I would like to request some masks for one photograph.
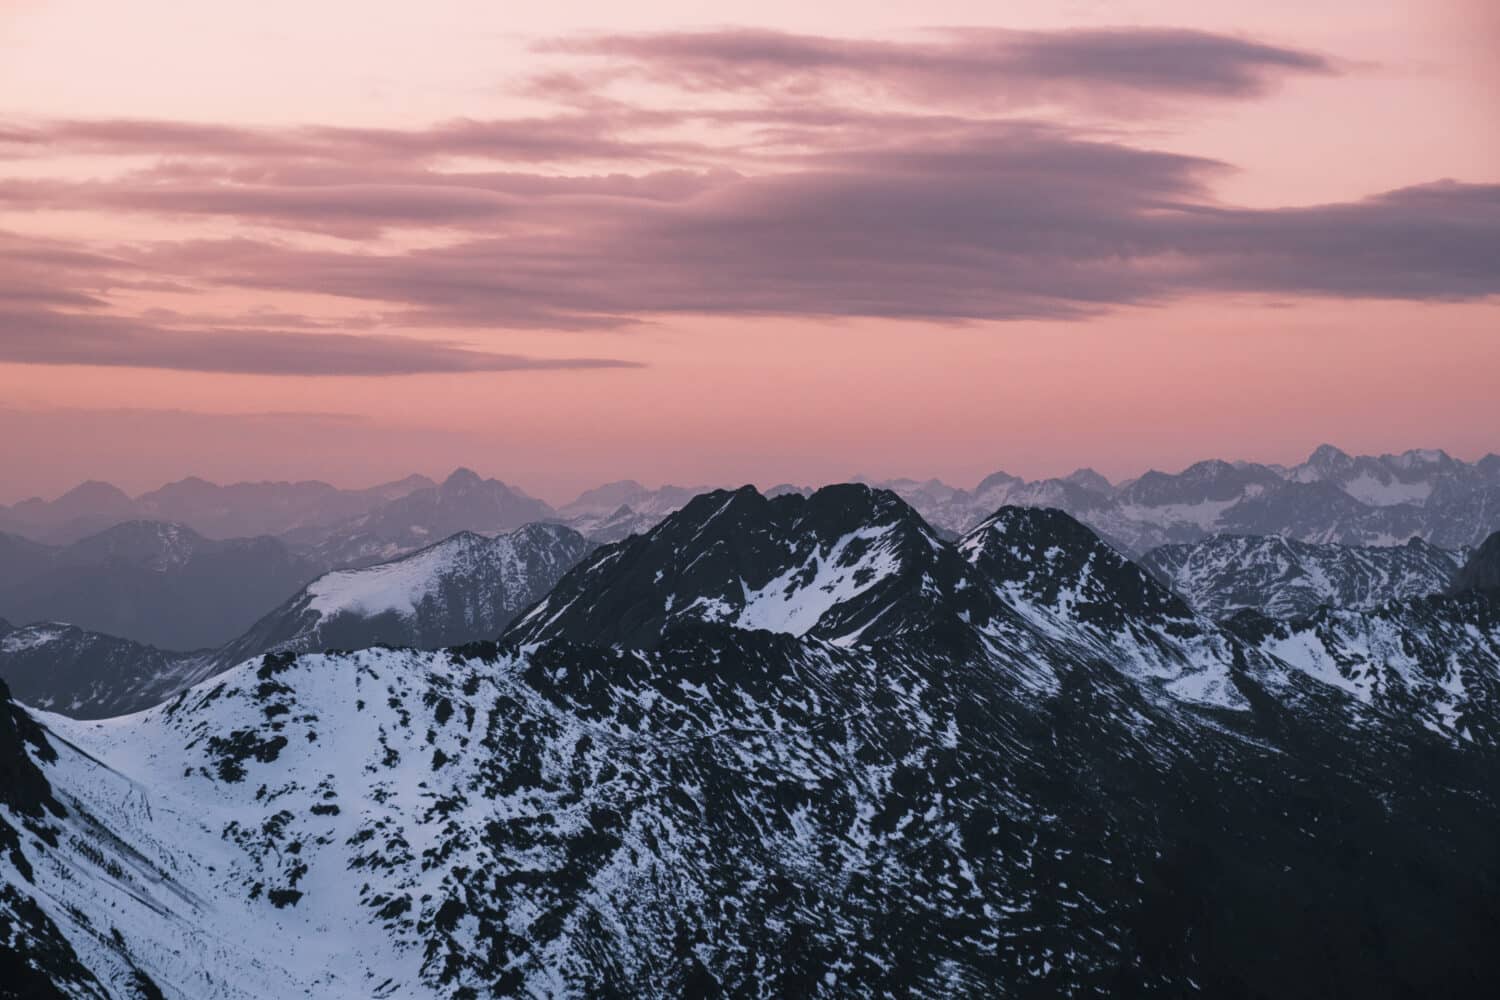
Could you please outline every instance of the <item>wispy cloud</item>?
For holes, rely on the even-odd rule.
[[[292,333],[262,329],[232,329],[186,330],[153,325],[140,319],[12,308],[0,310],[0,362],[55,365],[90,365],[258,375],[334,376],[386,376],[438,373],[556,370],[640,367],[631,361],[603,358],[542,358],[477,351],[447,343],[369,333]]]
[[[762,30],[734,29],[692,33],[616,34],[547,41],[538,47],[545,51],[605,57],[618,63],[616,71],[695,91],[764,91],[773,87],[806,95],[852,84],[908,99],[974,106],[1011,106],[1045,100],[1075,105],[1116,104],[1122,96],[1244,98],[1262,95],[1281,79],[1294,74],[1333,74],[1335,63],[1321,54],[1228,35],[1182,29],[1132,28],[1026,32],[966,27],[931,33],[924,41],[887,41],[830,37]]]
[[[1224,165],[1196,158],[1028,132],[997,131],[934,144],[834,153],[810,158],[802,170],[731,180],[683,202],[614,202],[539,209],[545,224],[408,252],[348,253],[239,240],[158,246],[141,262],[156,271],[191,274],[203,283],[277,292],[314,293],[363,301],[413,324],[584,329],[623,325],[658,314],[868,316],[947,320],[1074,318],[1121,305],[1164,302],[1185,295],[1234,292],[1392,299],[1470,299],[1500,293],[1500,187],[1447,183],[1411,188],[1356,202],[1282,210],[1233,209],[1213,204],[1204,188]]]
[[[68,120],[0,125],[0,155],[18,157],[60,152],[117,155],[143,154],[317,162],[361,158],[368,162],[412,162],[438,157],[467,155],[523,161],[570,159],[628,160],[636,158],[661,159],[666,150],[660,145],[644,146],[611,137],[620,124],[616,118],[570,112],[541,117],[483,121],[461,119],[416,129],[329,127],[261,128],[200,123],[126,119]]]

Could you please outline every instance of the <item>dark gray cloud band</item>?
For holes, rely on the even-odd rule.
[[[1261,95],[1290,74],[1335,74],[1335,63],[1321,54],[1227,35],[1181,29],[1135,28],[1027,32],[965,27],[939,32],[922,41],[877,41],[741,29],[702,32],[619,35],[557,40],[542,45],[543,50],[606,58],[620,65],[619,71],[696,91],[761,91],[778,86],[806,94],[852,84],[910,99],[976,105],[1014,105],[1045,100],[1074,105],[1118,104],[1121,98],[1246,98]]]
[[[317,333],[289,333],[267,330],[184,330],[161,327],[136,319],[0,307],[0,362],[53,365],[89,365],[257,375],[330,376],[387,376],[445,373],[558,370],[639,367],[628,361],[599,358],[540,358],[475,351],[450,344],[378,334]]]
[[[991,133],[951,144],[832,155],[812,160],[800,171],[732,181],[683,202],[624,202],[549,209],[544,232],[499,232],[434,249],[386,255],[291,251],[246,241],[159,248],[151,265],[168,271],[191,267],[212,283],[272,291],[319,292],[402,310],[407,323],[554,328],[614,326],[658,314],[862,316],[941,320],[1071,319],[1121,305],[1153,303],[1210,292],[1427,300],[1479,299],[1500,292],[1500,186],[1448,182],[1410,188],[1355,202],[1281,210],[1230,209],[1211,204],[1203,187],[1221,166],[1190,157],[1025,134]]]

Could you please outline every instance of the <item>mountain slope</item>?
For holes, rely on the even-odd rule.
[[[1070,995],[1175,994],[1385,997],[1425,988],[1468,996],[1493,973],[1495,779],[1490,765],[1394,724],[1380,729],[1337,692],[1314,685],[1284,698],[1245,675],[1246,708],[1231,712],[1154,699],[1106,661],[1053,654],[1060,685],[1043,694],[1021,680],[1034,669],[960,631],[903,632],[857,648],[712,624],[680,624],[647,652],[547,643],[534,648],[271,657],[244,665],[144,715],[92,724],[45,716],[44,745],[21,748],[65,812],[48,820],[54,842],[22,828],[18,847],[38,877],[25,887],[86,969],[118,996],[140,975],[170,997],[570,995]]]
[[[226,666],[266,652],[304,652],[335,648],[356,649],[378,644],[433,648],[497,637],[520,611],[537,602],[594,546],[572,529],[553,524],[532,524],[493,539],[466,532],[388,563],[324,574],[216,654]]]
[[[52,561],[54,548],[18,535],[0,532],[0,593],[41,573]]]
[[[0,629],[0,675],[18,699],[32,706],[80,718],[105,718],[135,712],[156,704],[214,673],[216,659],[211,651],[173,652],[60,623],[43,623],[10,630]]]
[[[1492,455],[1468,464],[1435,450],[1414,450],[1398,455],[1352,457],[1326,444],[1295,468],[1212,460],[1196,463],[1178,473],[1149,472],[1132,481],[1114,485],[1087,469],[1068,477],[1030,482],[1000,472],[987,477],[971,492],[933,481],[924,483],[902,480],[882,485],[894,489],[936,527],[959,534],[969,530],[1002,505],[1055,507],[1066,510],[1124,552],[1139,554],[1161,545],[1197,542],[1213,534],[1280,535],[1319,544],[1395,545],[1417,536],[1440,548],[1459,549],[1474,546],[1500,526],[1500,459]]]
[[[1253,611],[1242,611],[1226,621],[1229,629],[1249,644],[1304,673],[1387,713],[1402,715],[1451,740],[1500,749],[1500,617],[1496,603],[1484,595],[1472,593],[1392,602],[1369,611],[1322,608],[1309,617],[1286,622],[1273,620]]]
[[[1141,557],[1141,565],[1204,614],[1216,619],[1248,607],[1278,619],[1308,616],[1320,606],[1366,609],[1391,601],[1437,593],[1447,588],[1463,560],[1463,553],[1441,549],[1415,538],[1403,546],[1363,547],[1307,543],[1277,536],[1217,535],[1200,542],[1155,548]]]
[[[1004,507],[959,540],[956,548],[995,589],[1007,605],[1017,610],[1033,627],[1085,658],[1103,658],[1138,681],[1160,686],[1168,697],[1205,705],[1244,710],[1248,704],[1234,679],[1236,666],[1242,674],[1253,670],[1266,683],[1277,671],[1274,663],[1247,663],[1231,641],[1196,615],[1176,596],[1066,513],[1056,509]]]
[[[10,691],[0,680],[0,993],[12,997],[42,998],[78,996],[99,997],[106,995],[97,976],[80,962],[76,950],[36,898],[37,873],[22,843],[30,838],[49,848],[59,846],[53,821],[65,815],[39,765],[57,761],[54,749],[30,715],[10,701]]]

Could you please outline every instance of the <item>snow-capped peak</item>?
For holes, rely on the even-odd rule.
[[[702,495],[646,533],[605,547],[563,579],[555,591],[511,629],[507,637],[528,643],[554,638],[652,649],[671,626],[691,622],[719,623],[846,642],[865,641],[903,629],[921,606],[931,615],[936,594],[951,593],[964,570],[960,561],[913,509],[893,493],[856,484],[825,487],[807,496],[789,492],[769,499],[751,487]]]

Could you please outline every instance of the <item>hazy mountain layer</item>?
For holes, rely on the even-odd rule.
[[[27,553],[0,568],[0,613],[17,624],[57,621],[143,643],[171,649],[192,649],[218,645],[241,633],[269,608],[274,607],[319,573],[320,568],[273,537],[209,540],[180,524],[130,520],[63,547],[45,548],[23,543]]]
[[[69,625],[45,622],[0,635],[0,673],[24,702],[79,718],[98,718],[134,712],[157,704],[196,682],[265,652],[361,648],[379,644],[431,648],[496,637],[520,611],[539,600],[593,545],[561,525],[531,525],[495,539],[464,533],[396,561],[354,570],[337,571],[320,576],[229,643],[214,649],[174,652]]]

